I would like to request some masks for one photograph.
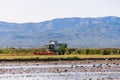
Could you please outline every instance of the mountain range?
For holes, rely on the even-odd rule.
[[[57,40],[58,42],[67,43],[68,45],[68,47],[83,48],[107,48],[116,47],[120,47],[120,17],[110,16],[105,16],[107,17],[103,17],[89,18],[91,17],[83,18],[76,17],[68,18],[59,18],[36,23],[12,23],[0,21],[0,48],[9,47],[42,47],[47,44],[48,44],[49,40]]]

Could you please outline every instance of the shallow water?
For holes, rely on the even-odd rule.
[[[1,62],[0,67],[0,80],[120,80],[120,66],[119,64],[115,65],[117,64],[111,64],[107,65],[104,63],[103,63],[101,68],[101,65],[101,64],[96,63],[95,66],[97,67],[93,67],[94,64],[79,64],[75,65],[71,64],[50,64],[52,65],[48,64],[23,64],[23,63],[19,65],[8,63],[10,64],[6,63],[8,64],[2,64]],[[83,69],[87,69],[88,71],[78,71],[79,69],[81,70]],[[57,72],[56,70],[55,72],[53,71],[58,69],[61,69],[60,73],[59,71]],[[44,71],[42,72],[38,70],[43,70],[43,69],[47,70],[44,72]],[[93,70],[95,69],[99,69],[99,71],[95,71]],[[49,69],[54,69],[50,71],[49,70]],[[67,71],[63,71],[65,70],[67,69]],[[94,71],[90,71],[91,69]],[[103,71],[100,70],[105,70]],[[100,67],[98,67],[99,65]],[[74,68],[71,68],[72,67]]]
[[[96,79],[103,80],[120,80],[120,72],[64,72],[60,73],[40,73],[36,74],[38,73],[24,74],[4,74],[0,75],[0,80],[84,80],[84,79],[88,80],[92,79],[90,80],[98,80]]]
[[[60,68],[65,67],[71,67],[73,65],[41,65],[35,66],[37,65],[25,66],[24,65],[18,66],[10,65],[6,65],[4,66],[0,66],[0,69],[4,69],[3,68],[7,69],[20,68],[49,68],[54,67],[52,68],[56,67],[54,68],[59,68],[62,67]],[[92,66],[92,64],[82,64],[80,65],[75,65],[78,66]]]
[[[0,69],[4,69],[2,68],[7,69],[20,68],[60,68],[65,67],[63,68],[67,67],[66,68],[73,66],[72,64],[68,65],[59,65],[61,64],[57,65],[45,65],[41,64],[43,65],[0,65]],[[73,65],[75,66],[82,67],[80,66],[85,67],[87,66],[88,67],[91,67],[95,64],[80,64],[78,65]],[[117,65],[111,64],[109,65],[111,66],[115,66]],[[102,64],[103,68],[106,64]],[[96,64],[97,67],[99,64]],[[120,66],[119,64],[118,66]]]

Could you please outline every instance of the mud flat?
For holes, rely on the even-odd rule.
[[[66,61],[62,60],[52,61],[0,61],[0,80],[120,80],[120,61],[119,59],[115,59],[95,60],[89,60],[85,59],[87,60],[75,60],[69,61],[71,60]]]

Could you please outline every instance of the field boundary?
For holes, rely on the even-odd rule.
[[[32,59],[0,59],[0,61],[60,61],[58,60],[66,61],[79,60],[120,60],[120,58],[76,58],[72,59],[71,57],[71,59],[65,58],[55,58],[45,59],[41,59],[37,58],[39,59],[35,58],[30,58]]]

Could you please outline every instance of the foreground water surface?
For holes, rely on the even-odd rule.
[[[0,80],[120,80],[120,72],[64,72],[66,73],[63,72],[61,73],[36,73],[22,74],[13,74],[15,75],[11,74],[6,74],[0,75]]]
[[[22,62],[24,63],[16,62],[12,63],[6,62],[0,62],[0,80],[120,80],[120,67],[119,60],[115,61],[89,61],[79,62],[81,61],[75,62],[55,62],[51,63],[31,62]]]

